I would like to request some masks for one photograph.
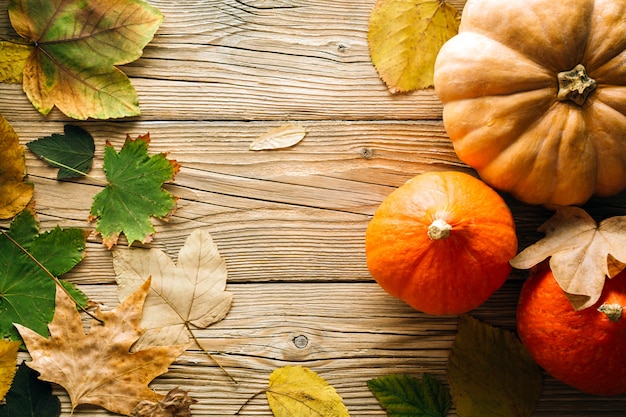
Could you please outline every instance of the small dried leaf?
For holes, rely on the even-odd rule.
[[[275,370],[271,375],[266,393],[270,407],[275,417],[349,417],[349,413],[338,393],[322,378],[310,369],[299,366],[287,366]]]
[[[461,316],[457,334],[448,359],[448,376],[453,402],[459,417],[483,417],[487,416],[510,417],[530,417],[542,393],[543,385],[542,371],[521,343],[513,333],[487,325],[469,316]]]
[[[197,401],[189,396],[187,391],[182,390],[178,388],[175,388],[166,394],[165,398],[157,402],[146,400],[141,401],[134,409],[131,414],[132,417],[191,417],[191,412],[189,407]]]
[[[289,124],[270,130],[259,137],[250,144],[249,149],[254,151],[263,150],[280,149],[290,147],[295,145],[301,141],[305,137],[306,133],[305,129],[300,124]]]
[[[556,213],[538,229],[545,233],[546,237],[522,251],[510,262],[513,267],[520,269],[529,269],[550,257],[549,264],[555,278],[570,300],[575,309],[579,310],[595,305],[601,294],[606,276],[612,277],[622,268],[621,263],[626,263],[626,240],[623,236],[626,232],[626,216],[616,216],[603,220],[599,225],[583,209],[576,207],[557,207]]]

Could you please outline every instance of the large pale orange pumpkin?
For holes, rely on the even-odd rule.
[[[434,81],[436,93],[444,104],[443,121],[459,158],[474,168],[487,183],[528,203],[551,205],[569,205],[583,203],[593,195],[606,196],[615,194],[626,188],[626,2],[622,0],[469,0],[465,6],[458,35],[449,40],[440,51],[435,64]]]
[[[514,223],[510,210],[499,194],[479,179],[461,172],[446,171],[422,173],[390,193],[377,209],[367,228],[366,235],[366,251],[367,265],[372,275],[382,288],[392,295],[403,300],[416,309],[427,313],[440,315],[464,313],[481,305],[504,283],[511,269],[509,261],[517,252],[517,240]]]
[[[623,312],[626,301],[626,272],[622,272],[611,279],[606,280],[600,300],[595,305],[576,312],[555,279],[548,265],[544,263],[535,270],[523,286],[517,310],[517,325],[520,338],[537,363],[555,378],[588,393],[599,395],[614,395],[626,393],[626,316]]]

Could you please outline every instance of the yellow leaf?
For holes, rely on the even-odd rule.
[[[16,372],[17,353],[20,346],[21,342],[15,341],[0,340],[0,399],[4,398],[4,397],[9,390]]]
[[[349,413],[338,393],[325,380],[309,369],[301,366],[287,366],[276,370],[270,375],[269,386],[266,393],[270,407],[275,417],[349,417]]]
[[[438,52],[445,42],[457,33],[460,21],[460,14],[457,9],[442,0],[378,0],[373,9],[370,16],[368,39],[371,59],[379,74],[392,93],[409,91],[431,87],[433,85],[434,65]]]
[[[14,42],[0,41],[0,82],[9,83],[22,83],[22,75],[27,59],[33,50],[32,46]]]
[[[24,151],[23,147],[19,145],[19,139],[12,127],[5,118],[0,115],[0,154],[2,157],[0,160],[0,219],[5,219],[12,218],[23,210],[33,197],[33,185],[24,181],[25,172]]]

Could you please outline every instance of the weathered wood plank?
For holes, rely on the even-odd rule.
[[[155,221],[157,233],[152,244],[175,256],[189,233],[195,228],[206,227],[213,234],[230,268],[232,281],[299,280],[311,281],[370,280],[364,258],[364,230],[375,209],[388,193],[419,172],[436,169],[466,169],[455,156],[440,122],[313,122],[305,124],[308,134],[301,143],[290,149],[258,152],[250,151],[247,146],[255,138],[277,124],[225,122],[187,122],[171,123],[134,122],[130,123],[86,123],[80,124],[93,135],[97,144],[97,158],[90,173],[95,179],[61,182],[55,180],[55,171],[27,151],[28,179],[35,184],[35,198],[42,229],[48,229],[54,226],[92,228],[96,225],[87,221],[93,197],[104,186],[97,180],[104,180],[101,157],[106,139],[119,149],[126,135],[152,134],[151,152],[165,152],[183,166],[168,189],[179,197],[178,208],[168,222]],[[112,275],[110,255],[93,236],[83,268],[69,273],[91,282],[110,282]],[[518,224],[520,236],[525,246],[537,237],[536,228],[544,219],[544,210],[511,202],[520,214]],[[35,124],[28,122],[15,122],[14,127],[24,143],[49,134],[63,132],[62,122]]]
[[[143,58],[122,68],[132,79],[139,95],[143,120],[205,120],[366,119],[440,119],[441,106],[432,89],[409,94],[390,95],[370,62],[367,40],[368,19],[374,1],[331,0],[299,1],[249,1],[233,0],[187,1],[183,4],[166,0],[153,0],[153,4],[163,12],[165,20],[153,41],[145,48]],[[23,94],[19,85],[0,85],[0,112],[10,119],[43,120]],[[55,110],[47,119],[64,119],[62,115]],[[6,10],[7,0],[0,0],[0,10]],[[454,1],[457,7],[462,8],[463,1]],[[0,35],[7,32],[7,20]]]

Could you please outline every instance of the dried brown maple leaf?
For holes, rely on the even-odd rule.
[[[513,267],[520,269],[528,269],[549,258],[549,264],[555,278],[570,300],[575,309],[579,310],[592,306],[599,298],[607,276],[611,278],[623,269],[626,258],[626,216],[617,216],[606,219],[598,224],[582,208],[563,206],[557,208],[555,214],[538,229],[545,233],[546,237],[522,251],[510,262]]]
[[[155,377],[167,372],[169,365],[186,349],[186,345],[155,347],[131,353],[129,348],[141,335],[140,324],[143,304],[150,286],[150,280],[127,298],[113,311],[103,312],[98,309],[94,314],[101,322],[93,320],[88,334],[84,333],[80,315],[71,299],[62,291],[57,291],[55,315],[49,326],[50,338],[46,339],[28,328],[16,325],[32,358],[28,366],[40,373],[40,379],[58,384],[67,390],[71,400],[72,411],[80,404],[98,405],[115,413],[129,415],[141,400],[159,401],[165,396],[151,390],[148,385]]]

